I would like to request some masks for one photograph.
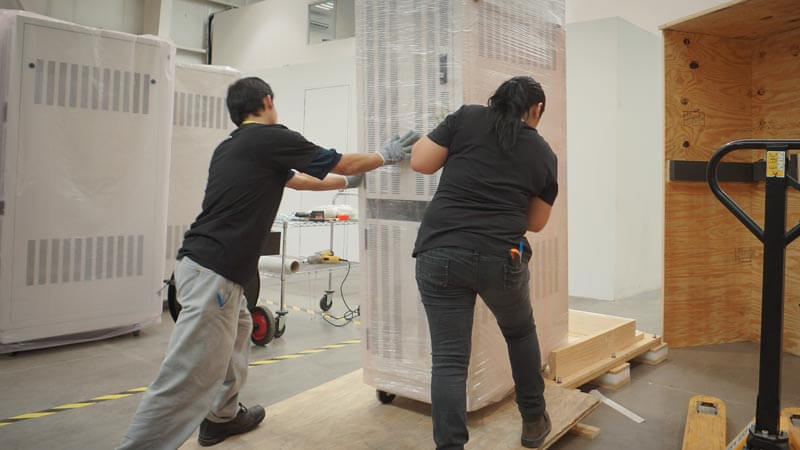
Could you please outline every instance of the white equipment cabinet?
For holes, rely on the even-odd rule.
[[[184,234],[200,212],[208,177],[208,171],[211,157],[216,147],[236,128],[229,116],[226,104],[227,87],[241,77],[240,71],[228,67],[200,65],[177,64],[175,71],[175,89],[173,100],[172,136],[167,229],[166,262],[164,276],[168,280],[174,269],[177,252],[182,243]]]
[[[157,38],[93,29],[18,11],[0,11],[0,100],[4,108],[0,144],[0,201],[3,207],[0,217],[0,351],[14,351],[101,338],[137,330],[160,319],[162,305],[160,293],[164,268],[167,192],[175,55],[173,44]]]
[[[544,365],[551,350],[567,342],[568,323],[567,282],[566,153],[565,143],[564,0],[424,0],[407,3],[389,0],[357,0],[356,5],[360,151],[374,151],[391,136],[412,128],[426,134],[463,103],[483,104],[502,82],[516,75],[531,75],[543,84],[548,100],[540,131],[558,155],[560,193],[548,225],[542,233],[528,235],[534,253],[531,262],[531,296]],[[379,390],[381,401],[390,401],[393,394],[430,402],[430,340],[427,322],[415,281],[415,262],[411,255],[422,216],[438,185],[439,174],[423,175],[413,172],[407,162],[369,172],[361,198],[362,241],[361,246],[364,349],[364,380]],[[514,388],[505,343],[489,309],[480,300],[476,306],[471,361],[467,386],[467,409],[473,411],[503,398]]]

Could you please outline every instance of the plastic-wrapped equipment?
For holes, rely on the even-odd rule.
[[[564,0],[356,0],[360,152],[375,151],[389,136],[413,128],[426,133],[463,104],[485,104],[495,89],[511,76],[528,75],[542,83],[547,96],[547,106],[539,130],[558,155],[560,192],[547,227],[539,234],[527,234],[533,249],[531,264],[531,296],[544,365],[551,350],[566,343],[568,330],[565,71],[564,58]],[[415,280],[415,262],[411,255],[422,215],[437,186],[439,176],[414,173],[407,162],[394,166],[388,166],[368,174],[361,196],[363,273],[362,280],[364,347],[363,358],[365,382],[387,392],[430,403],[430,336]],[[475,410],[504,398],[514,388],[505,343],[491,312],[480,300],[476,306],[467,391],[467,409]]]
[[[166,262],[164,276],[168,280],[174,268],[176,255],[182,243],[184,234],[200,212],[207,181],[210,159],[216,147],[236,127],[230,119],[226,104],[227,87],[241,77],[241,73],[229,67],[200,65],[177,64],[175,70],[175,89],[173,97],[172,137],[167,229]]]
[[[15,10],[0,10],[0,103],[3,107],[0,145],[0,351],[13,351],[97,339],[135,330],[160,319],[165,234],[175,50],[171,43],[153,36],[138,36],[81,26]]]

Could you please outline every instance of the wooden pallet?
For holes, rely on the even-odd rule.
[[[390,406],[378,403],[374,389],[362,383],[362,370],[352,373],[268,407],[266,423],[253,432],[226,440],[219,448],[265,448],[288,449],[292,448],[367,449],[382,448],[405,449],[433,447],[430,405],[398,396]],[[666,358],[667,348],[660,337],[637,331],[634,319],[570,310],[569,344],[552,351],[546,370],[547,378],[545,396],[553,425],[553,430],[542,448],[547,448],[568,432],[591,440],[600,432],[599,428],[579,423],[599,405],[599,400],[574,388],[605,375],[612,385],[623,385],[629,377],[629,362],[635,359],[650,364],[658,364]],[[469,414],[470,446],[474,448],[519,448],[521,421],[514,399],[509,397],[500,402]],[[200,448],[192,441],[181,447],[188,449]]]
[[[359,370],[268,407],[266,421],[258,429],[246,434],[228,439],[219,445],[219,449],[295,449],[299,448],[320,449],[413,449],[433,447],[430,405],[412,400],[398,397],[390,405],[383,405],[376,398],[375,390],[363,383],[363,371]],[[470,448],[514,449],[520,448],[521,419],[513,398],[509,397],[500,402],[469,414]],[[578,423],[600,404],[596,398],[573,389],[565,389],[548,383],[545,393],[553,428],[543,448],[547,448],[569,431],[591,439],[599,431],[595,428]],[[182,449],[199,449],[197,442],[192,440],[184,445]]]
[[[566,345],[552,351],[545,372],[546,377],[554,381],[559,386],[567,388],[575,388],[596,379],[606,376],[600,383],[606,382],[612,387],[619,387],[625,384],[629,378],[629,362],[635,360],[649,364],[658,364],[666,358],[668,349],[661,337],[636,330],[635,320],[626,318],[574,310],[569,310],[569,341]]]

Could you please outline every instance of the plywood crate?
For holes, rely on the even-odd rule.
[[[787,139],[800,137],[800,7],[796,0],[737,0],[711,10],[664,26],[665,104],[665,161],[708,161],[716,150],[727,142],[739,139]],[[675,347],[758,340],[760,334],[761,288],[763,250],[761,243],[718,202],[705,182],[671,181],[665,178],[664,339]],[[800,355],[800,244],[788,247],[786,270],[784,349]],[[764,217],[764,183],[723,183],[723,187],[739,205],[761,224]],[[800,216],[800,193],[790,190],[787,228],[795,224]],[[764,158],[764,153],[746,151],[733,154],[727,161],[751,162]]]

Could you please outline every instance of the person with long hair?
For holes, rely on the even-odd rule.
[[[540,447],[552,428],[546,411],[539,344],[529,296],[529,262],[532,250],[525,236],[526,231],[540,232],[546,224],[558,192],[556,155],[536,129],[545,110],[545,94],[540,83],[527,76],[518,76],[503,82],[489,100],[488,105],[465,105],[450,115],[435,129],[416,143],[412,150],[411,165],[415,171],[430,174],[443,169],[438,188],[424,215],[413,254],[416,259],[416,279],[429,324],[432,348],[432,375],[431,388],[433,435],[437,449],[461,449],[469,439],[466,421],[466,384],[471,348],[471,337],[475,302],[478,293],[494,315],[506,341],[516,390],[516,401],[522,417],[521,444],[529,448]]]

